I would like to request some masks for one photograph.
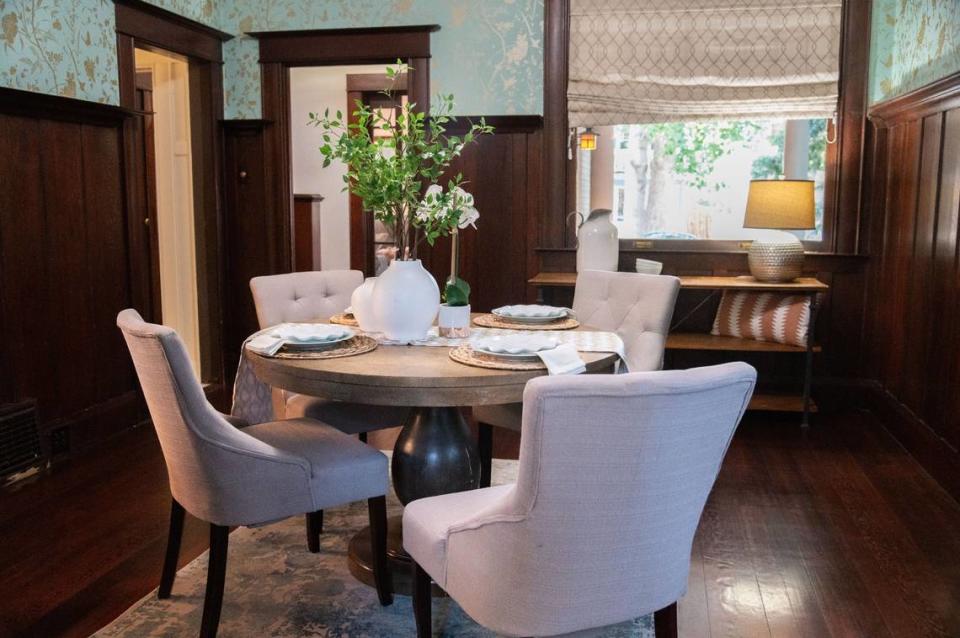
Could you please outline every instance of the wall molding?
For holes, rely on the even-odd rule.
[[[42,93],[4,87],[0,87],[0,112],[13,115],[17,115],[39,119],[52,119],[60,121],[89,124],[98,124],[110,126],[120,126],[125,119],[134,115],[134,111],[119,106]]]
[[[435,24],[395,27],[383,27],[250,32],[246,34],[259,40],[259,60],[260,64],[281,63],[286,66],[302,66],[344,64],[354,64],[368,62],[392,63],[399,59],[428,59],[430,55],[430,34],[439,30],[440,26]]]
[[[868,111],[868,118],[880,127],[889,127],[901,122],[919,119],[928,115],[960,107],[960,70],[918,89],[873,105]]]
[[[488,125],[494,126],[494,135],[501,134],[531,133],[543,129],[543,117],[538,115],[496,115],[492,116],[474,115],[456,115],[456,121],[445,124],[448,134],[459,134],[467,131],[472,123],[478,123],[482,117]]]

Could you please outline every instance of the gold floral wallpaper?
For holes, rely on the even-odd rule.
[[[431,85],[434,92],[454,93],[458,114],[538,114],[542,112],[542,76],[543,0],[148,0],[152,4],[238,36],[224,45],[225,116],[229,118],[258,118],[261,112],[257,43],[242,34],[246,31],[440,24],[442,29],[432,35]],[[113,1],[109,0],[0,0],[3,45],[0,49],[0,85],[115,104],[119,101]]]
[[[871,35],[870,76],[870,103],[876,103],[913,90],[952,73],[960,70],[960,0],[874,0]]]
[[[3,35],[0,50],[0,86],[114,104],[118,103],[118,82],[114,6],[112,0],[0,0],[0,29]]]

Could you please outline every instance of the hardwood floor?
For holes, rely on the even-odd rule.
[[[703,517],[694,546],[688,594],[679,604],[680,636],[904,636],[960,636],[960,508],[868,414],[849,411],[838,415],[823,415],[808,432],[799,431],[793,418],[778,421],[769,415],[749,415],[736,436]],[[170,501],[162,459],[153,431],[147,426],[123,434],[108,447],[58,466],[48,475],[0,497],[0,636],[88,636],[158,585]],[[206,529],[188,516],[180,563],[188,562],[207,547]],[[498,456],[516,455],[516,435],[498,430],[494,450]],[[370,438],[376,444],[389,447],[391,432]]]

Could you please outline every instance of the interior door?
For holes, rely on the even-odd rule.
[[[138,130],[140,135],[139,146],[142,152],[143,186],[146,203],[146,212],[143,222],[148,239],[148,257],[151,289],[150,294],[151,306],[148,313],[147,319],[158,323],[162,321],[159,238],[158,229],[156,191],[156,168],[153,95],[153,73],[148,70],[137,70],[135,78],[135,109],[139,112],[137,116],[140,120]]]

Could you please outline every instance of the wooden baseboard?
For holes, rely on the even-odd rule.
[[[944,489],[955,499],[960,501],[960,452],[941,437],[924,421],[877,382],[872,381],[865,384],[862,396],[864,406],[877,416],[883,425],[897,440]]]

